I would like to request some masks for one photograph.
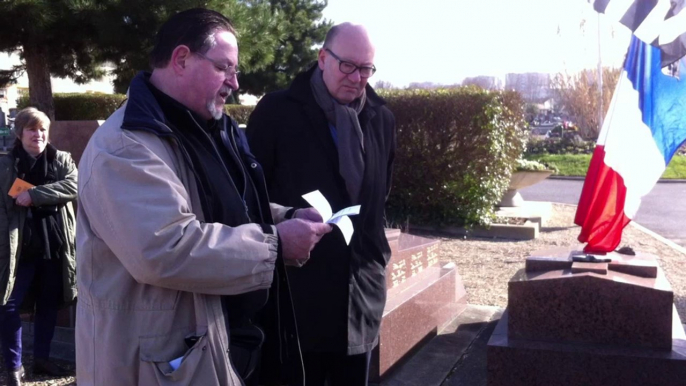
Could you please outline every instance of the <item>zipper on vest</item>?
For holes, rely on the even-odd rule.
[[[241,158],[237,147],[234,132],[232,125],[231,136],[231,143],[235,148],[235,152],[244,175],[244,188],[247,189],[247,182],[249,181],[253,189],[257,203],[258,212],[259,212],[261,220],[265,223],[267,222],[262,211],[258,190],[257,190],[253,180],[250,176]],[[223,132],[220,134],[223,140],[227,132]]]
[[[215,151],[219,158],[224,171],[239,197],[241,197],[244,207],[245,213],[248,223],[251,221],[247,204],[245,198],[245,185],[243,195],[240,193],[234,183],[226,165],[215,143],[207,133],[203,130],[201,125],[197,122],[191,113],[187,111],[188,114],[193,121],[200,129],[208,139],[212,145]]]

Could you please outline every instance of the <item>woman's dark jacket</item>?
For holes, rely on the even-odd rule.
[[[66,241],[59,249],[58,257],[62,261],[63,291],[63,304],[70,304],[77,297],[75,259],[75,215],[72,203],[77,197],[77,168],[71,156],[68,152],[59,151],[49,143],[44,151],[48,162],[54,171],[56,182],[38,186],[29,190],[33,207],[58,206],[57,221],[61,239]],[[2,199],[0,206],[0,285],[1,305],[6,304],[12,292],[17,271],[17,265],[22,253],[22,239],[28,208],[16,205],[15,200],[7,194],[18,175],[19,158],[12,152],[0,158],[0,195]],[[27,307],[32,308],[30,304],[23,304],[23,308]]]

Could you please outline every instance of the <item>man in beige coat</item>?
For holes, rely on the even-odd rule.
[[[284,264],[303,265],[317,241],[331,229],[313,209],[295,210],[269,203],[260,165],[254,159],[234,121],[222,113],[225,99],[238,88],[237,73],[238,51],[235,33],[229,20],[214,11],[195,9],[176,14],[161,29],[151,56],[152,73],[141,73],[131,82],[128,101],[95,132],[82,156],[77,227],[77,278],[79,294],[76,325],[77,378],[79,385],[239,385],[254,374],[255,352],[259,352],[261,330],[252,323],[255,313],[267,302],[268,290],[277,277]]]

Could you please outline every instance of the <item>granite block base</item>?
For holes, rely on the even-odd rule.
[[[515,339],[560,342],[594,343],[618,346],[632,346],[642,348],[657,348],[669,350],[672,345],[672,315],[674,295],[670,285],[662,270],[657,265],[657,258],[648,256],[624,257],[607,254],[612,263],[584,263],[571,261],[570,250],[561,256],[551,253],[527,258],[527,268],[516,273],[508,284],[509,337]],[[561,263],[568,264],[568,268],[560,268]],[[625,272],[640,273],[639,276]]]
[[[432,266],[426,269],[420,274],[412,277],[403,283],[401,291],[390,290],[380,329],[379,345],[374,349],[370,371],[370,382],[378,382],[397,365],[406,359],[427,341],[436,335],[465,309],[467,305],[466,293],[460,277],[454,264],[450,263],[442,267]]]
[[[508,316],[506,312],[499,322],[488,343],[487,353],[488,386],[552,386],[604,386],[609,385],[638,386],[683,386],[686,382],[686,337],[676,310],[673,313],[673,337],[671,350],[648,348],[621,347],[595,344],[571,343],[559,343],[508,339]]]

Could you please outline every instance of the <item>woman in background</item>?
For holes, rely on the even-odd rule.
[[[17,113],[14,129],[16,140],[12,150],[0,160],[0,257],[0,339],[9,385],[21,385],[23,376],[20,309],[35,312],[33,373],[60,376],[67,375],[66,370],[49,361],[50,344],[54,333],[58,309],[75,301],[76,295],[75,246],[75,219],[72,204],[77,194],[77,169],[69,153],[58,150],[48,142],[50,120],[44,113],[34,108],[27,108]],[[14,181],[29,183],[18,189],[13,189]]]

